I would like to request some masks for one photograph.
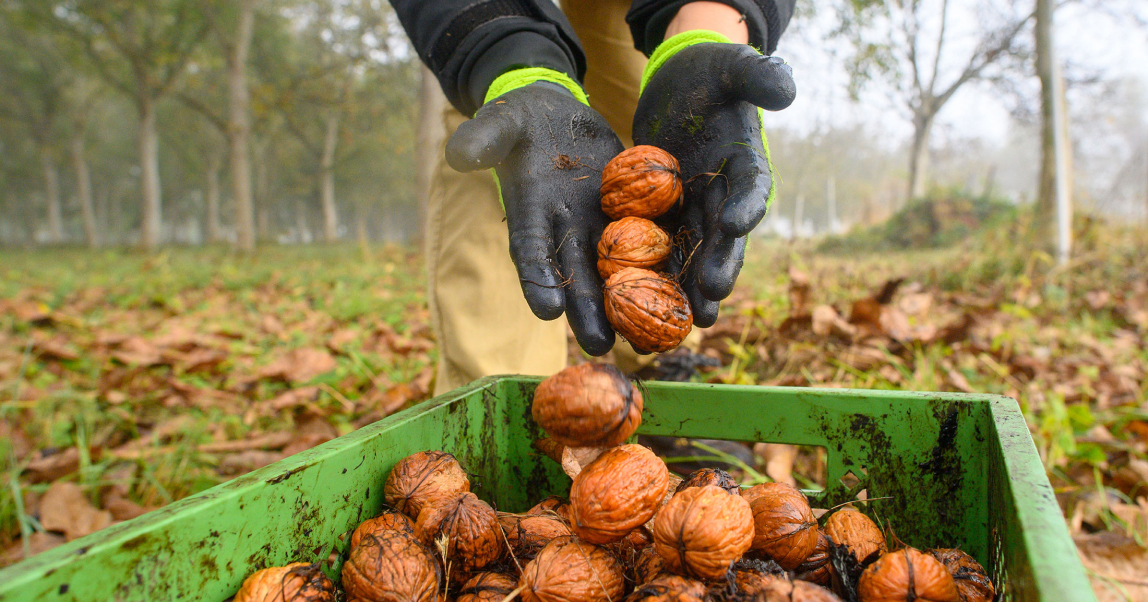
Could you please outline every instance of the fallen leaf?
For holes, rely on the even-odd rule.
[[[219,474],[227,476],[237,476],[268,465],[287,457],[284,453],[255,450],[248,450],[224,457],[217,470]]]
[[[317,399],[320,391],[319,387],[315,386],[310,386],[286,391],[264,403],[270,409],[277,412],[302,406]]]
[[[75,345],[70,343],[63,336],[58,336],[47,339],[36,340],[33,345],[33,349],[42,356],[53,359],[66,361],[79,360],[80,354]]]
[[[29,557],[49,550],[65,543],[67,539],[63,536],[46,532],[34,532],[29,537]],[[0,554],[0,567],[10,565],[25,559],[22,541],[17,541]]]
[[[1089,573],[1093,589],[1099,602],[1109,602],[1148,601],[1148,576],[1145,571],[1148,561],[1148,550],[1140,546],[1131,538],[1116,532],[1102,531],[1097,533],[1076,535],[1074,539],[1082,562]]]
[[[112,518],[118,521],[131,520],[155,509],[154,507],[148,507],[142,506],[126,498],[118,496],[108,496],[103,503],[104,508],[111,514]]]
[[[133,336],[123,341],[111,354],[113,359],[130,366],[147,367],[158,365],[162,362],[162,357],[159,349],[154,345],[141,337]]]
[[[47,489],[40,502],[40,521],[45,530],[50,531],[63,532],[68,542],[109,526],[113,522],[110,512],[98,510],[90,504],[79,486],[74,483],[57,481]]]
[[[79,469],[79,452],[77,447],[71,447],[57,453],[49,453],[45,450],[40,452],[41,456],[29,462],[23,474],[29,483],[41,483],[54,481],[71,474]],[[93,461],[97,461],[101,456],[101,449],[93,447],[88,450]]]
[[[260,377],[298,383],[307,382],[320,375],[334,370],[337,364],[335,359],[327,350],[315,348],[299,348],[289,352],[262,369],[259,373]]]
[[[798,485],[792,473],[798,450],[796,446],[783,444],[763,443],[754,444],[754,452],[765,461],[767,475],[775,481],[784,483],[794,486]]]

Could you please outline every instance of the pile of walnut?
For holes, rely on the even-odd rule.
[[[644,403],[640,392],[616,367],[583,363],[544,380],[534,393],[532,417],[552,438],[537,448],[549,450],[573,477],[568,500],[548,497],[523,514],[501,513],[470,492],[469,477],[454,456],[441,451],[419,452],[396,463],[384,486],[387,511],[359,525],[350,538],[350,553],[342,568],[341,583],[348,602],[506,602],[517,597],[526,602],[913,602],[990,602],[996,591],[981,565],[960,550],[887,549],[885,534],[870,518],[848,506],[817,519],[804,494],[789,485],[766,482],[743,490],[728,473],[715,469],[698,470],[683,480],[670,474],[664,462],[643,446],[624,443],[638,428]],[[335,601],[335,585],[314,565],[294,564],[256,572],[245,581],[234,602]]]
[[[598,270],[604,281],[604,300],[607,317],[616,331],[637,349],[649,352],[663,352],[677,347],[691,331],[693,319],[687,299],[674,277],[659,272],[667,263],[672,250],[671,237],[651,220],[664,214],[682,198],[683,186],[677,160],[665,151],[653,146],[639,145],[622,152],[608,163],[603,171],[600,191],[603,211],[614,221],[606,227],[598,244]]]

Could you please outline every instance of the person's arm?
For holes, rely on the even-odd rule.
[[[772,54],[793,13],[796,0],[721,0],[717,2],[693,2],[689,0],[634,0],[626,19],[630,27],[636,48],[649,56],[662,41],[684,31],[702,29],[721,33],[734,42],[748,44],[768,55]],[[745,39],[730,34],[738,20],[745,28]],[[704,6],[719,4],[737,13],[736,21],[731,24],[730,12],[714,6]]]
[[[565,17],[550,0],[390,0],[400,21],[420,58],[436,76],[448,100],[463,114],[472,115],[482,105],[491,82],[513,68],[538,67],[554,70],[580,82],[585,72],[585,59],[576,35]]]

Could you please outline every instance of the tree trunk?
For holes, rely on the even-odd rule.
[[[295,217],[298,242],[304,244],[311,242],[311,235],[307,221],[306,206],[301,198],[297,198],[295,205]]]
[[[161,213],[161,191],[158,155],[158,136],[156,130],[155,98],[143,97],[139,99],[140,120],[138,138],[141,167],[142,208],[139,245],[146,250],[154,249],[160,243],[162,218]]]
[[[230,147],[231,175],[236,214],[236,247],[244,251],[253,251],[255,244],[254,206],[252,195],[251,171],[248,140],[250,128],[249,122],[250,102],[246,68],[254,21],[255,0],[241,0],[239,7],[240,12],[237,33],[233,50],[228,57],[229,105],[229,123],[228,136]]]
[[[1041,152],[1042,156],[1038,195],[1031,233],[1034,246],[1046,249],[1058,247],[1061,262],[1066,261],[1071,241],[1071,213],[1067,187],[1065,140],[1061,111],[1060,84],[1053,37],[1054,0],[1037,0],[1036,23],[1037,70],[1041,81]],[[1059,228],[1060,236],[1055,235]]]
[[[339,117],[333,113],[327,117],[321,165],[321,202],[324,219],[324,237],[327,242],[335,242],[338,237],[338,218],[335,197],[334,162],[338,139]]]
[[[84,150],[84,144],[82,135],[75,135],[72,140],[71,151],[77,186],[77,195],[81,211],[86,244],[90,249],[98,246],[96,219],[93,203],[90,173]]]
[[[439,162],[439,146],[445,134],[442,117],[442,113],[445,103],[445,98],[433,73],[425,65],[422,69],[418,132],[416,146],[418,218],[418,226],[415,242],[423,241],[427,208],[429,205],[429,191],[434,172]]]
[[[914,116],[914,134],[910,160],[909,200],[921,198],[926,195],[927,176],[929,165],[929,142],[931,131],[936,113],[921,112]]]
[[[58,244],[64,242],[59,184],[58,167],[50,150],[46,147],[42,147],[40,152],[45,184],[45,199],[47,206],[47,214],[49,243]]]
[[[210,244],[219,243],[222,239],[222,230],[220,220],[220,206],[221,190],[219,174],[222,167],[222,157],[218,153],[209,158],[205,174],[206,184],[206,217],[205,234],[206,242]]]

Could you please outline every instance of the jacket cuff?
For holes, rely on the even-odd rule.
[[[639,0],[634,2],[626,17],[636,48],[649,57],[662,42],[670,21],[675,17],[680,8],[695,0],[672,0],[668,2],[655,0]],[[714,0],[733,7],[742,14],[746,22],[749,35],[749,44],[768,56],[775,50],[778,38],[788,21],[779,14],[774,0]]]
[[[474,63],[464,81],[460,81],[460,86],[463,90],[461,102],[455,105],[463,114],[472,115],[485,103],[488,91],[495,80],[511,71],[532,68],[547,69],[562,75],[575,83],[579,79],[576,67],[562,48],[547,37],[533,32],[520,31],[504,37],[489,47]]]

